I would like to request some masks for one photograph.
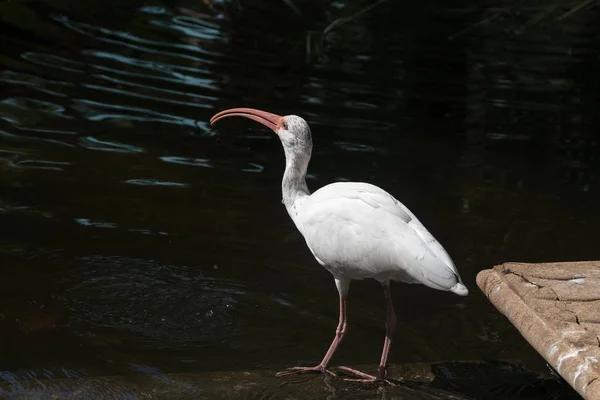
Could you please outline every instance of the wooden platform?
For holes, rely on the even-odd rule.
[[[524,337],[571,386],[586,400],[600,400],[600,261],[538,264],[508,263],[480,272],[477,277],[477,284],[497,309],[506,316]]]

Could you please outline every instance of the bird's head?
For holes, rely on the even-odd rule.
[[[282,116],[260,110],[248,108],[234,108],[219,112],[212,117],[210,121],[211,125],[221,119],[235,116],[249,118],[262,124],[274,131],[279,138],[287,155],[289,151],[298,154],[307,154],[309,157],[312,149],[312,141],[311,132],[308,123],[301,117],[294,115],[290,115]]]

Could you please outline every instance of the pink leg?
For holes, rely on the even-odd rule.
[[[387,307],[386,335],[378,372],[378,379],[384,379],[387,374],[387,360],[393,336],[395,332],[397,325],[397,320],[391,295],[389,283],[384,286],[384,293],[388,304]]]
[[[336,330],[336,334],[327,352],[319,365],[312,367],[294,367],[277,373],[276,376],[283,376],[296,373],[306,373],[308,372],[335,374],[327,370],[327,368],[334,353],[346,334],[347,329],[346,316],[346,296],[340,296],[339,301],[340,301],[339,308],[340,309],[339,322]]]
[[[383,286],[384,292],[387,302],[386,334],[381,358],[378,370],[377,376],[373,376],[347,367],[340,367],[340,369],[351,373],[360,377],[359,379],[346,379],[348,380],[366,382],[371,382],[381,380],[385,380],[387,373],[387,361],[388,355],[391,345],[393,335],[397,325],[397,320],[391,296],[389,283],[385,283]]]

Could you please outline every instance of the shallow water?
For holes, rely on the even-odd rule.
[[[563,20],[527,23],[541,11],[534,7],[505,13],[487,24],[465,30],[490,14],[467,3],[407,6],[386,1],[356,21],[333,30],[321,48],[306,48],[306,32],[324,29],[333,19],[359,11],[347,1],[318,6],[299,2],[300,16],[284,2],[178,2],[86,2],[73,6],[61,1],[1,3],[0,16],[3,25],[0,82],[0,336],[0,377],[15,394],[25,380],[50,382],[89,377],[275,370],[321,359],[337,324],[337,296],[331,276],[315,262],[279,200],[283,157],[278,139],[256,123],[231,119],[211,130],[207,120],[221,109],[244,106],[303,116],[311,124],[315,146],[307,183],[312,190],[338,180],[368,181],[383,187],[412,209],[452,255],[471,294],[467,299],[415,286],[393,285],[399,325],[390,363],[439,363],[436,388],[469,395],[482,382],[462,378],[461,363],[490,360],[525,369],[514,376],[548,374],[542,359],[486,300],[475,285],[476,272],[502,262],[599,259],[600,196],[598,188],[599,62],[594,45],[598,43],[597,11],[589,8]],[[375,281],[354,282],[349,301],[350,332],[334,361],[351,365],[377,364],[383,338],[384,297]],[[517,383],[502,392],[520,399]],[[498,378],[500,369],[489,368],[489,383]],[[275,382],[268,393],[279,394]],[[336,396],[354,398],[345,391]]]

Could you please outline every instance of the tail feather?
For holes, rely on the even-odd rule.
[[[450,290],[452,292],[460,296],[467,296],[469,292],[469,291],[465,285],[461,282],[457,282]]]

